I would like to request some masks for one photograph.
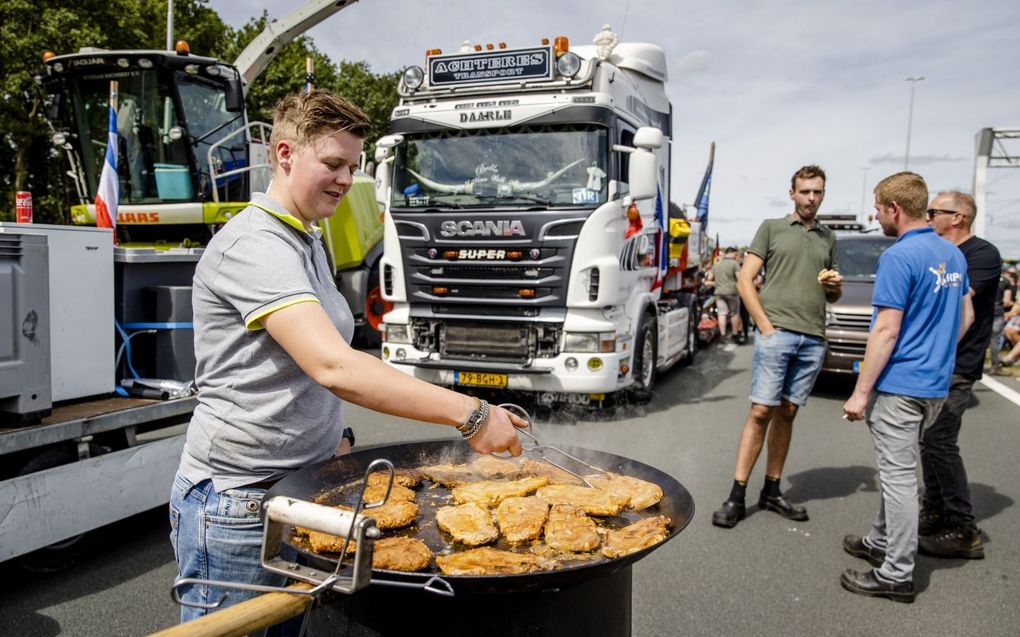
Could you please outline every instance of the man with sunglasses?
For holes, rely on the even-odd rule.
[[[963,414],[970,402],[974,381],[981,379],[985,353],[991,337],[1001,263],[1000,253],[993,244],[972,234],[972,226],[976,212],[974,199],[964,192],[940,192],[933,198],[927,211],[928,222],[937,234],[957,246],[965,257],[975,320],[957,345],[956,358],[949,393],[935,422],[923,431],[920,445],[924,487],[918,530],[920,551],[935,556],[980,559],[984,554],[980,533],[975,524],[966,471],[959,451],[958,440]]]

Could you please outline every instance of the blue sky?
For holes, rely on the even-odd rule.
[[[675,107],[672,200],[692,204],[712,140],[718,144],[708,231],[726,244],[748,244],[761,220],[789,212],[789,177],[801,164],[818,163],[828,172],[827,196],[821,211],[830,213],[871,211],[871,189],[883,177],[903,169],[910,91],[906,76],[925,76],[915,89],[909,168],[924,175],[932,192],[947,189],[972,190],[975,136],[981,128],[1020,128],[1020,72],[1019,3],[988,0],[807,1],[801,0],[725,0],[693,3],[670,0],[588,0],[492,2],[488,0],[362,0],[309,31],[317,47],[333,59],[366,60],[377,73],[421,63],[426,48],[454,50],[465,40],[527,46],[546,36],[567,35],[574,43],[587,44],[605,22],[626,41],[649,41],[664,47],[670,66],[668,92]],[[986,237],[996,244],[1005,257],[1020,258],[1020,167],[990,171]],[[212,0],[210,4],[229,25],[240,26],[264,10],[280,18],[300,4],[292,0]]]

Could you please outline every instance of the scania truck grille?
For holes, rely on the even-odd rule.
[[[412,323],[416,347],[425,351],[438,350],[442,358],[484,361],[502,361],[520,363],[536,358],[550,358],[558,355],[562,324],[492,322],[414,319]]]

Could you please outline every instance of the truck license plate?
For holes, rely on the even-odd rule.
[[[508,385],[508,374],[480,372],[460,371],[455,371],[455,384],[467,386],[497,387],[504,388]]]

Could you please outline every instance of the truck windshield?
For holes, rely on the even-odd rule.
[[[837,248],[838,270],[847,281],[875,281],[877,266],[879,258],[884,251],[895,242],[894,238],[881,236],[847,238],[837,237]]]
[[[117,123],[119,147],[117,164],[120,181],[120,201],[124,203],[149,203],[164,200],[190,200],[195,196],[187,150],[187,135],[174,141],[169,136],[170,129],[179,123],[166,73],[154,69],[80,76],[73,82],[73,90],[79,95],[73,100],[75,125],[80,140],[83,163],[90,195],[94,196],[107,147],[110,80],[118,80],[118,96]]]
[[[572,126],[550,126],[492,130],[448,132],[406,136],[396,155],[391,205],[395,208],[462,208],[498,205],[594,206],[607,201],[607,134],[605,129],[587,125]]]

